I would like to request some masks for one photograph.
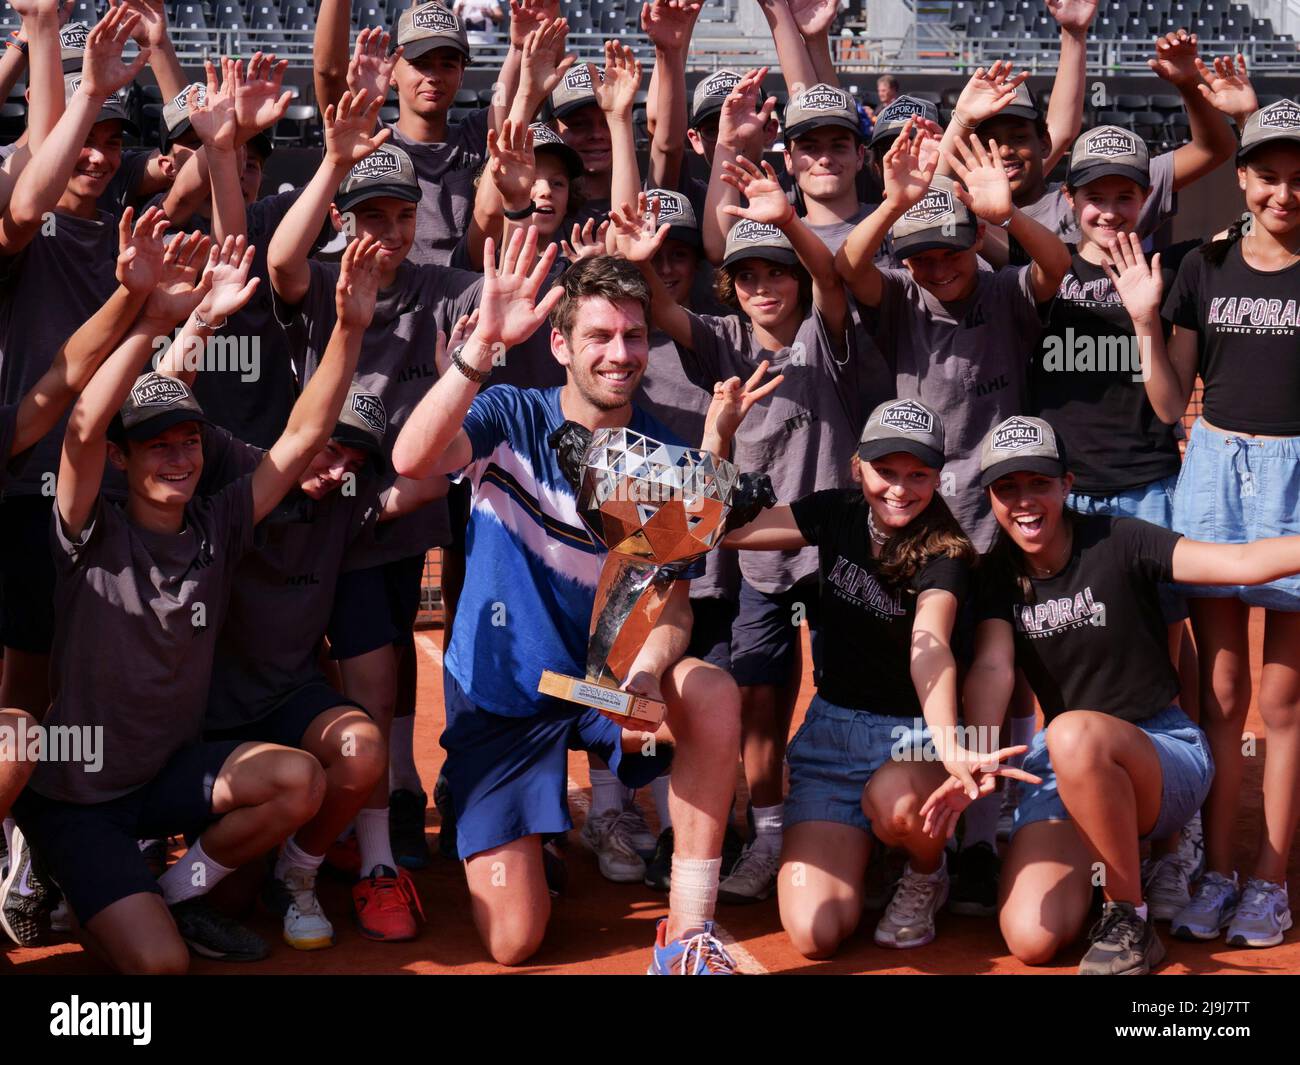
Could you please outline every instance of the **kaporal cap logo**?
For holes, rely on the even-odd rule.
[[[659,219],[661,223],[671,217],[679,217],[685,214],[684,200],[679,194],[664,190],[655,190],[652,198],[657,199],[659,206]]]
[[[187,98],[192,89],[198,89],[193,105],[201,107],[205,106],[207,101],[206,92],[206,86],[200,83],[193,83],[185,88],[173,98],[172,105],[184,111],[188,111]]]
[[[996,451],[1017,451],[1025,448],[1043,445],[1043,436],[1041,428],[1037,425],[1023,419],[1011,418],[994,432],[992,449]]]
[[[932,188],[928,194],[918,203],[904,214],[904,219],[926,223],[953,213],[953,201],[952,194],[946,190]]]
[[[60,44],[63,49],[77,49],[84,50],[86,45],[88,30],[87,25],[83,22],[69,22],[60,32]]]
[[[412,11],[412,26],[417,29],[433,31],[447,31],[456,32],[460,30],[460,25],[455,15],[450,11],[437,4],[432,4],[425,7],[417,8]]]
[[[838,110],[849,110],[853,109],[847,95],[841,91],[830,87],[814,87],[806,92],[794,102],[796,107],[805,110],[817,111]]]
[[[922,115],[926,112],[923,103],[913,98],[904,96],[890,103],[878,116],[878,124],[901,122],[914,115]]]
[[[381,399],[377,394],[360,392],[352,394],[351,409],[368,427],[381,436],[386,430],[386,411]]]
[[[907,433],[928,434],[932,432],[934,427],[934,419],[930,412],[916,402],[908,400],[892,404],[883,411],[880,418],[880,426]]]
[[[351,178],[354,182],[399,173],[401,169],[401,160],[395,153],[381,149],[356,164],[351,173]]]
[[[575,64],[564,76],[564,89],[575,91],[582,90],[593,90],[590,67],[586,64]]]
[[[1259,120],[1259,126],[1264,129],[1294,129],[1300,126],[1300,107],[1290,101],[1281,101],[1263,109],[1260,113]]]
[[[1133,135],[1117,129],[1106,129],[1090,135],[1084,143],[1085,154],[1112,158],[1120,156],[1137,154],[1137,142]]]
[[[751,243],[762,243],[775,240],[779,241],[782,236],[781,231],[771,225],[750,220],[741,220],[733,229],[736,241]]]
[[[186,388],[176,379],[159,375],[152,375],[132,387],[131,396],[133,403],[140,407],[167,406],[186,400],[188,394]]]
[[[534,138],[534,149],[540,146],[549,145],[564,145],[563,139],[548,126],[542,123],[535,123],[529,126]]]
[[[738,74],[728,71],[718,72],[703,80],[697,89],[697,95],[704,97],[726,97],[741,80]]]

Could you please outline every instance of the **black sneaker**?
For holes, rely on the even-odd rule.
[[[724,877],[728,875],[739,861],[747,844],[729,820],[726,827],[722,847],[722,856],[721,875]]]
[[[12,851],[9,867],[0,884],[0,926],[17,945],[30,947],[44,942],[51,929],[50,916],[62,894],[44,871],[38,859],[34,859],[28,843],[19,827],[15,826],[12,835]]]
[[[1136,913],[1136,908],[1132,903],[1106,901],[1103,906],[1102,917],[1089,933],[1091,944],[1080,963],[1078,970],[1079,975],[1148,975],[1165,960],[1166,952],[1155,930],[1154,922],[1142,920]]]
[[[440,827],[438,843],[438,852],[442,857],[455,861],[459,860],[456,841],[456,816],[448,782],[444,776],[440,774],[434,788],[433,801],[440,818]]]
[[[259,936],[239,923],[215,910],[204,898],[198,897],[172,905],[170,911],[177,925],[179,933],[192,951],[202,957],[214,960],[236,962],[250,962],[264,959],[271,953],[268,944]]]
[[[427,806],[427,797],[423,791],[417,793],[400,788],[389,795],[390,840],[394,856],[398,864],[409,870],[420,870],[428,867],[429,853],[425,832],[425,818]]]
[[[1000,861],[993,848],[986,842],[981,841],[963,849],[957,855],[953,869],[956,882],[949,897],[949,909],[955,913],[967,916],[987,917],[995,914],[997,910]]]
[[[662,831],[658,838],[655,850],[646,867],[646,873],[643,881],[646,886],[661,893],[666,893],[670,890],[672,859],[674,843],[673,830],[671,826]]]

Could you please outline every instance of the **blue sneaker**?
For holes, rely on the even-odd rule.
[[[1289,907],[1286,885],[1251,877],[1247,882],[1228,928],[1227,941],[1229,945],[1259,948],[1275,946],[1282,943],[1285,932],[1292,927],[1292,917]]]
[[[660,919],[656,931],[656,941],[651,964],[647,971],[647,975],[735,975],[736,964],[713,932],[715,923],[707,920],[699,930],[693,930],[677,940],[665,942],[667,919]]]

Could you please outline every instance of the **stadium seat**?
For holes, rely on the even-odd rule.
[[[462,88],[456,92],[453,101],[454,106],[461,108],[476,109],[480,107],[479,94],[471,89]]]
[[[358,28],[377,27],[385,25],[386,20],[383,10],[370,2],[353,8],[353,22]]]
[[[1101,110],[1096,113],[1095,125],[1112,125],[1130,129],[1130,113],[1116,110]]]
[[[494,100],[496,89],[489,87],[482,90],[478,93],[478,101],[480,107],[490,107]]]
[[[178,4],[171,22],[172,27],[178,29],[201,30],[207,29],[207,22],[201,5],[189,3]]]
[[[478,108],[457,107],[453,106],[448,113],[448,121],[452,124],[458,124],[470,118],[477,112]]]
[[[1172,148],[1189,142],[1191,138],[1189,117],[1184,113],[1169,115],[1166,125],[1167,129],[1167,142]]]
[[[1148,99],[1150,109],[1168,115],[1182,113],[1184,104],[1180,96],[1170,94],[1153,94]]]
[[[1145,111],[1150,110],[1149,97],[1139,94],[1117,94],[1114,99],[1114,105],[1117,110],[1133,112],[1138,111]]]
[[[291,104],[283,117],[275,126],[272,135],[273,141],[278,144],[288,144],[298,146],[307,146],[311,141],[318,111],[313,105]]]
[[[400,117],[400,108],[391,106],[385,106],[380,108],[379,115],[381,121],[390,124],[396,123]]]
[[[0,105],[0,140],[10,142],[17,139],[24,131],[26,127],[26,108],[22,103],[7,101]]]
[[[1154,144],[1164,140],[1166,133],[1166,123],[1165,116],[1155,111],[1145,110],[1133,112],[1130,117],[1130,126],[1139,137],[1150,144]]]
[[[277,8],[267,3],[259,3],[249,6],[246,22],[249,27],[258,30],[277,30],[281,28],[281,22]]]

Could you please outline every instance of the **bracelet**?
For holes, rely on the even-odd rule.
[[[220,322],[212,323],[206,322],[196,307],[192,315],[195,324],[198,328],[215,331],[224,327],[228,323],[228,318],[223,318]]]
[[[1011,212],[1004,221],[998,224],[999,227],[1009,231],[1009,227],[1015,215],[1015,208],[1014,205]]]
[[[952,122],[964,129],[973,131],[978,128],[978,123],[973,125],[967,123],[960,118],[958,116],[954,108],[951,118]]]
[[[470,367],[462,358],[462,353],[466,345],[463,343],[453,348],[450,354],[451,362],[460,373],[473,383],[480,385],[488,379],[490,374]]]
[[[504,209],[503,214],[505,219],[513,221],[519,221],[528,218],[536,211],[536,202],[531,200],[525,208],[515,211]]]
[[[19,37],[17,30],[10,32],[9,39],[5,41],[6,46],[18,50],[25,55],[28,53],[28,42]]]

